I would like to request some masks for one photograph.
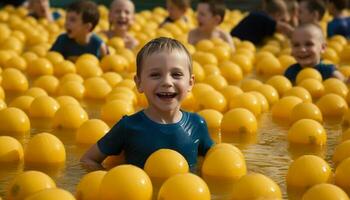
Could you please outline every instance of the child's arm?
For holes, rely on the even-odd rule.
[[[193,30],[189,32],[188,37],[188,43],[194,45],[196,42],[195,30]]]
[[[232,52],[235,52],[235,48],[232,38],[230,34],[224,31],[221,31],[221,39],[222,39],[227,43],[228,43],[232,50]]]
[[[294,30],[294,28],[289,24],[284,22],[278,21],[276,23],[276,31],[282,33],[288,37],[290,37],[292,33]]]
[[[335,70],[332,75],[334,77],[344,82],[349,82],[349,80],[345,78],[345,77],[340,71],[336,70]]]
[[[102,57],[103,57],[109,54],[109,51],[107,45],[104,43],[102,43],[100,48],[101,56]]]
[[[103,161],[107,156],[101,152],[97,145],[98,144],[95,144],[84,154],[80,160],[81,163],[83,167],[87,169],[89,171],[94,171],[104,169],[104,168],[101,163],[103,162]]]

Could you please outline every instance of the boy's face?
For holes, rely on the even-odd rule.
[[[191,90],[194,83],[194,77],[190,73],[188,60],[185,53],[175,50],[170,53],[166,51],[154,53],[145,58],[142,64],[142,69],[139,77],[135,77],[135,81],[140,93],[144,92],[147,98],[149,106],[149,109],[161,113],[177,112],[180,108],[182,100],[186,97],[187,93]]]
[[[109,15],[109,20],[112,25],[121,30],[128,31],[129,28],[132,24],[134,20],[134,8],[133,4],[129,1],[127,1],[121,0],[114,3],[113,2]]]
[[[182,9],[178,7],[174,4],[173,4],[171,0],[167,0],[166,6],[167,4],[167,10],[169,14],[169,17],[173,20],[175,21],[179,19],[185,14],[185,10]]]
[[[307,2],[305,1],[301,1],[299,5],[299,20],[300,24],[311,23],[317,23],[318,21],[318,17],[315,12],[310,12],[308,8],[307,7]]]
[[[197,14],[198,28],[202,30],[211,30],[213,29],[220,24],[220,16],[214,16],[210,11],[209,4],[205,3],[199,3],[197,6]]]
[[[306,28],[302,29],[299,29],[295,30],[292,36],[292,54],[300,65],[303,67],[312,67],[319,63],[321,59],[321,54],[325,49],[326,46],[321,32],[318,30],[310,28]]]
[[[75,12],[67,12],[65,24],[65,28],[69,38],[73,38],[74,39],[79,38],[86,35],[87,34],[92,31],[91,30],[92,24],[90,23],[83,23],[82,17],[81,14],[79,14]]]
[[[48,12],[50,8],[49,4],[49,0],[32,0],[29,5],[31,10],[37,15],[40,17],[45,17],[47,12]]]

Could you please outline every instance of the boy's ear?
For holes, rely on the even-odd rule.
[[[136,85],[137,89],[140,93],[143,93],[143,89],[140,83],[141,83],[141,82],[140,78],[136,75],[134,77],[134,81]]]
[[[215,15],[214,18],[215,21],[218,25],[221,24],[221,23],[223,20],[221,16],[219,15]]]
[[[85,25],[87,29],[87,30],[92,31],[94,30],[92,29],[93,27],[92,23],[86,23]]]
[[[327,43],[326,42],[322,42],[321,47],[321,53],[324,53],[327,46]]]
[[[190,80],[189,84],[190,88],[189,86],[188,91],[189,93],[191,91],[193,87],[195,82],[195,77],[193,73],[190,77],[190,78],[189,82]]]

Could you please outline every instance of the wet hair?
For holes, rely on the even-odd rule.
[[[134,13],[135,11],[135,6],[132,0],[113,0],[110,5],[110,8],[114,7],[113,6],[119,2],[127,2],[131,4],[133,8],[132,7]]]
[[[190,54],[186,48],[182,43],[177,40],[169,38],[164,37],[160,37],[150,41],[145,45],[142,48],[138,53],[136,59],[136,64],[137,68],[136,73],[137,77],[140,77],[142,69],[143,62],[145,58],[155,53],[164,52],[168,52],[170,53],[174,51],[177,51],[186,55],[186,57],[188,64],[190,74],[192,74],[192,59]]]
[[[91,23],[92,25],[91,31],[93,30],[98,23],[100,16],[97,4],[91,1],[81,0],[80,1],[74,2],[68,6],[67,11],[68,12],[74,12],[81,15],[83,23]]]
[[[272,14],[279,13],[283,13],[287,12],[287,7],[286,3],[282,0],[265,0],[265,6],[264,8],[267,13]]]
[[[332,3],[337,10],[343,10],[347,8],[349,4],[348,0],[328,0],[329,3]]]
[[[223,0],[200,0],[199,3],[209,4],[209,9],[213,16],[219,15],[221,18],[221,22],[223,21],[225,16],[226,8],[225,4]]]
[[[319,37],[320,37],[319,39],[323,42],[325,42],[325,39],[323,31],[320,25],[313,23],[304,23],[306,24],[302,24],[295,28],[294,32],[300,30],[313,30],[317,31]]]
[[[191,1],[192,0],[168,0],[177,7],[182,10],[185,10],[190,7]]]
[[[300,2],[305,2],[306,4],[306,8],[311,12],[315,12],[319,13],[319,19],[320,21],[323,17],[326,11],[326,7],[324,2],[321,0],[303,0]]]

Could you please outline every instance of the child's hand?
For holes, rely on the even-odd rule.
[[[276,29],[277,31],[282,33],[288,37],[290,37],[294,30],[294,28],[289,24],[285,22],[278,21],[276,27]]]

